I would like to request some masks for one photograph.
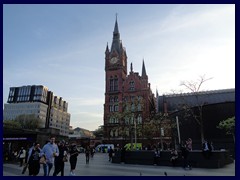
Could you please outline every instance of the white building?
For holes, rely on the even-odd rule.
[[[34,86],[11,87],[9,93],[8,101],[4,105],[3,120],[11,120],[15,119],[18,115],[28,115],[33,114],[41,120],[40,124],[40,128],[52,128],[61,130],[59,135],[68,136],[69,132],[70,118],[70,114],[67,112],[68,108],[68,103],[61,98],[63,97],[54,96],[53,92],[49,91],[47,87],[40,85],[32,85]]]

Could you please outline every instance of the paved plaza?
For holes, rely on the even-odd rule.
[[[185,170],[181,167],[155,166],[157,165],[137,165],[127,164],[121,163],[123,164],[118,164],[112,163],[108,161],[108,154],[104,153],[96,153],[93,158],[90,158],[89,164],[85,164],[85,155],[81,153],[78,157],[78,160],[75,172],[76,176],[167,176],[225,176],[235,176],[235,163],[232,163],[222,168],[215,169],[195,168],[191,170]],[[19,164],[7,163],[3,163],[3,176],[28,176],[28,169],[24,175],[21,174],[22,170],[22,167],[19,167]],[[69,176],[70,167],[70,163],[68,161],[65,165],[65,176]],[[43,176],[43,168],[41,167],[40,174],[39,172],[38,176]],[[53,168],[49,174],[52,175],[53,173]]]

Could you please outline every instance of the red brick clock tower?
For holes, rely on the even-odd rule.
[[[110,135],[110,134],[113,127],[120,123],[120,119],[115,118],[114,116],[116,113],[120,113],[122,110],[120,103],[122,102],[123,89],[122,86],[126,78],[127,74],[127,57],[125,48],[124,48],[120,39],[120,33],[119,33],[117,20],[116,18],[113,34],[113,38],[111,48],[109,49],[108,45],[107,45],[105,53],[105,70],[106,74],[105,81],[105,88],[106,86],[105,93],[104,116],[104,138],[105,136],[107,140]]]
[[[142,68],[142,77],[137,73],[133,72],[133,68],[131,63],[131,70],[129,75],[127,75],[127,56],[126,51],[120,39],[120,34],[119,32],[117,19],[116,18],[113,34],[113,38],[111,48],[107,45],[105,52],[105,93],[104,116],[104,143],[112,143],[121,145],[126,142],[129,141],[130,137],[129,133],[130,129],[126,129],[126,125],[131,126],[128,125],[134,122],[122,117],[123,113],[123,104],[128,100],[132,101],[133,99],[138,100],[142,100],[144,103],[144,108],[135,107],[134,113],[138,112],[138,116],[134,117],[137,121],[139,125],[143,123],[142,119],[147,119],[154,108],[154,96],[151,91],[150,87],[150,83],[148,83],[148,78],[145,67],[144,62]]]

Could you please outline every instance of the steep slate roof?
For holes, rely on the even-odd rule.
[[[119,55],[120,53],[121,47],[120,49],[121,44],[120,39],[120,35],[118,27],[117,18],[116,18],[114,30],[113,35],[113,39],[111,48],[111,52],[115,51],[114,50],[118,52]]]

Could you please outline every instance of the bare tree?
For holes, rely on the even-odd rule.
[[[184,108],[187,113],[192,116],[199,126],[200,130],[201,140],[203,143],[204,139],[204,132],[203,115],[203,102],[200,102],[199,97],[199,93],[202,86],[205,82],[212,79],[213,78],[206,78],[204,74],[203,76],[199,76],[201,77],[196,81],[182,81],[180,85],[185,87],[192,92],[196,99],[196,105],[197,111],[198,112],[194,111],[194,107],[192,107],[192,105],[186,103],[183,108]]]

